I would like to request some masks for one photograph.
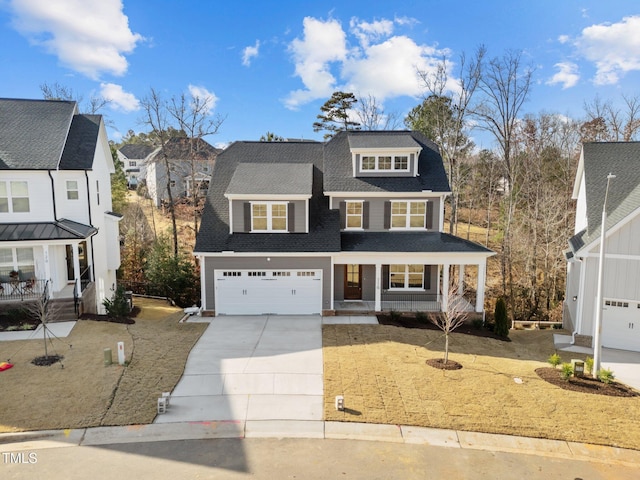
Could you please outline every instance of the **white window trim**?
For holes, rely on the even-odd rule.
[[[422,269],[422,287],[408,287],[409,277],[409,265],[417,265],[419,264],[389,264],[389,291],[426,291],[424,287],[425,279],[425,272],[424,265],[421,265]],[[404,283],[405,287],[400,288],[396,287],[391,287],[391,280],[392,274],[399,275],[400,273],[391,271],[391,265],[403,265],[405,269],[404,274]],[[415,274],[416,272],[410,272]]]
[[[411,154],[403,154],[384,153],[380,154],[360,154],[359,165],[359,172],[374,172],[378,173],[401,172],[410,172],[411,158]],[[366,157],[375,157],[375,169],[363,169],[363,159]],[[380,157],[391,157],[391,169],[380,169],[379,167]],[[396,169],[395,166],[397,157],[407,157],[407,168],[401,169]]]
[[[268,201],[257,201],[255,202],[250,202],[251,208],[251,233],[289,233],[288,216],[288,202]],[[254,203],[256,205],[267,205],[267,230],[258,230],[254,229],[253,224],[254,224],[253,207]],[[272,208],[270,208],[274,205],[283,205],[285,208],[285,229],[281,230],[272,230]]]
[[[8,208],[8,212],[0,212],[0,214],[4,213],[5,214],[20,214],[31,213],[31,201],[29,191],[29,181],[25,179],[16,178],[18,179],[9,179],[1,181],[0,183],[5,183],[7,195],[2,198],[7,198]],[[11,186],[12,183],[26,183],[27,191],[27,196],[14,196]],[[15,212],[13,202],[14,199],[24,199],[25,197],[28,201],[28,210],[23,212]]]
[[[363,223],[364,225],[364,200],[345,200],[345,230],[356,231],[360,231],[364,230]],[[348,203],[360,203],[361,205],[360,223],[360,227],[348,227],[348,219],[350,215],[348,214]],[[355,217],[357,215],[351,215]]]
[[[427,204],[428,200],[415,200],[390,200],[391,204],[389,224],[389,230],[427,230],[426,225],[426,220]],[[411,215],[410,210],[410,203],[425,203],[425,212],[423,216],[423,227],[410,227],[410,219]],[[393,227],[393,203],[403,203],[407,204],[407,210],[405,214],[405,227]],[[400,216],[400,214],[396,214],[396,216]]]

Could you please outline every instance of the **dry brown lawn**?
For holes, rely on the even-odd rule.
[[[77,322],[69,337],[51,341],[50,351],[64,356],[62,363],[46,367],[32,365],[30,360],[45,353],[42,339],[20,341],[0,342],[0,360],[10,359],[15,367],[0,373],[0,432],[150,423],[155,417],[157,397],[164,391],[171,391],[181,376],[190,350],[205,329],[207,324],[188,323],[180,324],[181,310],[168,306],[165,301],[136,298],[133,302],[142,309],[134,324],[130,325],[84,320]],[[124,341],[128,367],[117,366],[117,341]],[[114,365],[104,367],[103,348],[112,348]]]
[[[454,333],[451,340],[450,358],[462,364],[463,369],[450,371],[436,369],[425,364],[426,359],[442,357],[444,342],[439,331],[410,329],[379,325],[328,325],[323,327],[324,356],[325,420],[410,425],[574,441],[640,449],[640,397],[622,398],[567,391],[541,380],[535,373],[535,368],[547,366],[546,359],[554,352],[552,330],[511,332],[512,343]],[[345,395],[345,412],[334,410],[335,395]],[[584,356],[559,351],[564,361]],[[523,379],[522,385],[515,382],[514,377]]]

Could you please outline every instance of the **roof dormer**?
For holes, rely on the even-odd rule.
[[[354,177],[418,177],[418,160],[422,147],[410,134],[382,134],[375,135],[348,135],[349,146],[352,157],[352,168]]]

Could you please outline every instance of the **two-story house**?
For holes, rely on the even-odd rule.
[[[167,142],[164,148],[159,147],[149,154],[145,160],[146,170],[145,178],[147,186],[147,191],[157,208],[168,199],[167,183],[169,183],[174,200],[183,197],[191,197],[195,187],[198,198],[206,196],[213,169],[219,150],[200,138],[191,139],[184,137],[172,137]]]
[[[75,101],[0,99],[0,303],[21,301],[37,297],[46,292],[54,298],[76,299],[85,312],[104,313],[103,300],[112,297],[116,282],[116,270],[120,264],[118,225],[121,216],[112,213],[110,174],[115,171],[102,116],[79,114]]]
[[[117,156],[122,165],[127,181],[128,187],[132,189],[136,188],[139,182],[146,179],[146,163],[147,157],[156,149],[146,144],[125,144],[117,150]]]
[[[578,166],[573,193],[576,204],[575,235],[569,239],[569,248],[566,253],[568,265],[565,300],[563,314],[564,327],[572,331],[574,342],[578,335],[583,336],[588,346],[592,346],[592,340],[595,334],[595,325],[600,241],[602,230],[602,213],[608,174],[612,173],[616,177],[611,179],[607,202],[607,223],[605,227],[605,249],[601,343],[603,347],[640,351],[640,240],[640,146],[640,142],[584,143]]]
[[[200,261],[203,310],[217,314],[327,314],[346,309],[380,311],[384,309],[433,311],[446,310],[450,296],[469,291],[468,283],[476,286],[468,299],[470,308],[483,313],[486,259],[494,253],[475,243],[444,233],[444,201],[450,190],[441,157],[435,144],[417,132],[399,131],[378,132],[350,131],[339,133],[326,143],[308,142],[235,142],[218,156],[194,252]],[[457,282],[451,282],[450,271],[456,272]]]

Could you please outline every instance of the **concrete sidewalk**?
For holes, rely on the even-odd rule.
[[[321,421],[323,417],[323,403],[322,320],[320,316],[235,316],[213,318],[209,326],[190,353],[183,376],[172,393],[170,407],[166,414],[158,415],[154,423],[214,421],[288,420],[309,421]]]

